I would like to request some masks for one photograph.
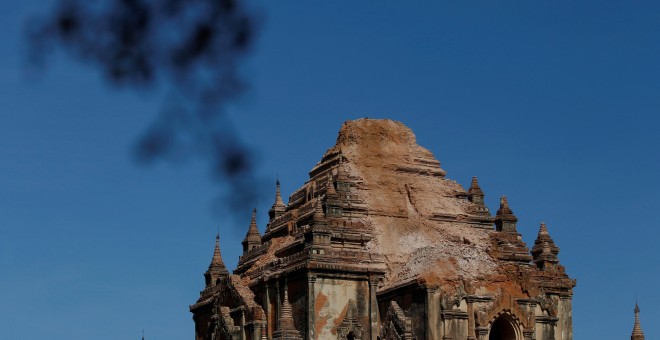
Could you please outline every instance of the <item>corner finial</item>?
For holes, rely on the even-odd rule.
[[[280,182],[278,178],[276,181],[276,199],[274,204],[273,207],[278,206],[285,206],[281,197],[281,193]]]
[[[226,276],[229,274],[223,261],[220,250],[219,241],[219,232],[216,236],[214,251],[211,262],[206,273],[205,272],[206,282],[207,286],[213,285],[218,277],[222,276]]]
[[[257,211],[256,207],[252,210],[252,215],[249,227],[246,236],[242,242],[243,248],[244,253],[248,251],[261,244],[261,235],[258,229],[256,221],[256,215]]]
[[[328,174],[327,182],[326,187],[326,192],[328,196],[336,196],[337,194],[337,193],[334,187],[333,179],[332,174]]]
[[[279,174],[276,180],[276,186],[275,201],[272,206],[268,212],[271,222],[274,218],[279,216],[283,214],[286,210],[286,206],[283,201],[281,195],[280,187]]]
[[[559,250],[549,233],[545,223],[541,222],[538,234],[531,252],[534,262],[539,269],[545,270],[554,268],[554,265],[559,263],[558,256]]]
[[[504,194],[500,199],[500,206],[496,214],[494,222],[495,222],[497,232],[498,231],[513,232],[517,232],[516,227],[516,223],[518,220],[509,206],[507,198]]]
[[[479,186],[477,176],[473,176],[471,182],[471,188],[475,188],[475,189],[479,188]]]
[[[635,311],[635,320],[633,329],[631,337],[631,340],[644,340],[645,338],[643,332],[641,328],[639,316],[640,309],[639,308],[637,303],[636,301],[634,313]]]
[[[470,187],[467,192],[467,196],[468,200],[476,204],[477,206],[475,212],[480,215],[490,215],[484,203],[484,193],[480,187],[476,176],[473,176],[471,182]]]
[[[274,338],[301,338],[299,331],[295,327],[295,322],[293,318],[292,307],[289,301],[288,290],[288,286],[285,279],[284,292],[284,296],[281,307],[280,313],[279,328],[274,335]]]
[[[509,209],[509,206],[507,198],[505,195],[502,195],[500,199],[500,209]]]
[[[312,216],[313,221],[320,222],[325,220],[325,214],[323,210],[322,199],[321,195],[317,197],[315,202],[314,205],[314,212]]]

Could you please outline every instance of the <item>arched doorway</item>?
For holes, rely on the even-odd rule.
[[[516,332],[514,327],[511,321],[507,317],[501,316],[495,320],[492,325],[490,331],[489,340],[516,340]]]

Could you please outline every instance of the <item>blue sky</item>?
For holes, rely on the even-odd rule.
[[[621,339],[631,335],[635,297],[640,301],[642,327],[648,339],[660,338],[660,310],[658,241],[660,237],[659,123],[660,95],[660,3],[648,1],[544,1],[455,2],[433,1],[323,2],[279,1],[256,5],[264,19],[258,43],[244,70],[252,89],[229,109],[238,133],[258,154],[258,173],[269,181],[279,174],[285,197],[299,186],[326,149],[333,145],[342,121],[363,117],[398,119],[414,130],[420,144],[433,151],[450,177],[467,186],[472,175],[478,176],[491,210],[496,211],[499,195],[506,194],[519,221],[518,228],[530,246],[543,220],[561,250],[560,261],[577,281],[573,302],[575,339]],[[220,226],[223,257],[230,268],[235,267],[251,210],[231,216],[212,209],[221,187],[211,178],[205,163],[195,160],[181,164],[159,163],[147,168],[136,163],[131,155],[137,138],[152,122],[161,104],[160,92],[121,92],[104,83],[97,71],[66,58],[56,58],[40,79],[25,76],[22,34],[26,18],[47,8],[42,0],[0,3],[0,156],[0,339],[139,339],[143,328],[148,339],[192,339],[194,325],[187,309],[203,287],[203,274],[211,258],[215,232]],[[264,230],[271,196],[258,203],[260,230]]]

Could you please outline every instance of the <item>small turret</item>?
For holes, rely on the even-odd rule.
[[[472,177],[471,185],[467,193],[467,197],[470,202],[474,203],[474,206],[470,208],[471,212],[476,215],[490,217],[489,209],[485,206],[484,199],[484,194],[478,183],[477,176]]]
[[[214,252],[211,262],[208,269],[205,274],[206,287],[215,286],[218,281],[227,279],[229,277],[229,273],[222,259],[219,246],[219,232],[216,236],[216,240]]]
[[[289,302],[288,294],[288,290],[286,286],[285,286],[283,303],[281,309],[280,328],[285,329],[290,329],[295,328],[293,319],[291,306]]]
[[[279,177],[276,181],[276,190],[275,201],[268,213],[271,221],[275,218],[282,215],[286,210],[286,206],[283,201],[281,197],[280,186]]]
[[[336,199],[338,196],[336,190],[334,186],[334,182],[332,176],[333,175],[328,175],[328,177],[326,187],[326,196],[330,199]]]
[[[506,196],[502,196],[500,200],[500,206],[497,212],[494,220],[496,227],[496,231],[510,232],[517,233],[516,224],[518,220],[509,206]]]
[[[286,283],[284,289],[284,298],[282,303],[279,322],[279,326],[277,330],[273,335],[273,339],[283,339],[287,340],[292,339],[302,339],[301,333],[295,328],[295,323],[293,318],[291,306],[289,302],[288,293],[288,288]]]
[[[479,205],[483,205],[484,203],[484,194],[478,183],[478,180],[476,176],[472,177],[471,185],[467,193],[468,195],[468,200],[474,203]]]
[[[261,235],[258,229],[256,222],[256,208],[254,208],[252,214],[251,220],[247,234],[242,242],[243,248],[243,252],[244,254],[251,250],[255,247],[261,245]]]
[[[634,311],[635,315],[635,321],[634,326],[631,337],[631,340],[644,340],[645,338],[640,325],[639,314],[640,310],[637,303],[636,303]]]
[[[558,248],[549,234],[545,223],[541,223],[538,234],[531,252],[533,257],[533,260],[539,269],[547,268],[548,266],[557,264],[559,261],[557,256],[559,252],[559,248]]]
[[[323,210],[322,202],[322,198],[321,197],[317,197],[315,203],[313,216],[312,218],[314,222],[324,222],[325,220],[325,216],[326,216]]]

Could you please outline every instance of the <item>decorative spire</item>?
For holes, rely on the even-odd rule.
[[[283,199],[282,201],[281,195],[281,191],[279,179],[278,177],[276,180],[276,198],[275,205],[279,205],[284,206]]]
[[[325,219],[325,215],[323,211],[322,200],[321,196],[316,198],[314,213],[313,214],[313,221],[324,221]]]
[[[326,187],[326,195],[329,197],[333,197],[333,198],[337,196],[337,193],[334,186],[333,179],[331,174],[329,174],[328,177]]]
[[[303,339],[300,333],[295,327],[295,323],[293,317],[291,305],[290,306],[288,295],[288,288],[285,280],[284,293],[284,299],[283,299],[280,313],[279,326],[277,331],[273,335],[273,339]]]
[[[546,268],[548,263],[553,264],[557,264],[559,261],[557,256],[559,252],[559,248],[558,248],[549,234],[545,223],[542,221],[538,234],[531,252],[532,254],[534,263],[541,269]]]
[[[478,183],[477,176],[472,177],[471,185],[467,193],[467,197],[470,202],[474,203],[475,207],[474,205],[471,209],[472,213],[477,215],[486,216],[490,217],[489,209],[485,206],[484,201],[484,194]]]
[[[270,220],[273,220],[274,218],[279,216],[283,214],[286,210],[286,206],[283,201],[281,197],[280,185],[279,178],[277,178],[276,181],[276,188],[275,201],[270,210],[269,209],[269,214]]]
[[[509,206],[506,196],[502,196],[500,200],[500,206],[496,214],[494,222],[495,222],[496,228],[497,231],[512,232],[517,232],[516,226],[517,218],[513,213]]]
[[[640,325],[639,316],[640,309],[639,308],[637,302],[636,302],[634,311],[635,315],[635,321],[634,326],[631,337],[631,340],[644,340],[645,338]]]
[[[216,240],[214,249],[214,253],[212,259],[212,261],[209,267],[209,270],[213,269],[218,268],[226,270],[226,268],[222,259],[219,244],[219,232],[216,236]]]
[[[219,232],[216,236],[215,248],[212,260],[206,273],[205,274],[206,282],[206,286],[214,286],[218,278],[226,278],[230,275],[222,259],[220,251],[219,242]]]
[[[478,180],[476,176],[473,176],[471,181],[471,185],[468,191],[468,198],[472,201],[473,201],[471,197],[472,196],[481,196],[483,199],[484,194],[478,183]]]
[[[288,290],[285,285],[284,293],[284,297],[281,309],[280,328],[284,329],[288,329],[295,328],[293,319],[291,306],[289,302],[288,294]]]
[[[252,212],[251,220],[247,234],[242,242],[243,248],[244,253],[261,244],[261,235],[258,229],[256,222],[256,214],[257,212],[255,207]]]

